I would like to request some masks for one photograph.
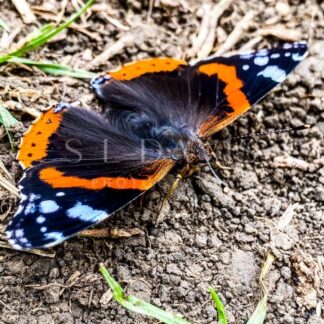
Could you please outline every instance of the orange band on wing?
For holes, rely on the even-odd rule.
[[[127,64],[116,70],[106,73],[111,76],[113,79],[122,81],[125,80],[130,80],[145,74],[148,73],[167,72],[171,72],[177,69],[179,66],[188,64],[185,61],[176,59],[168,58],[152,58],[154,59],[149,59],[131,63]]]
[[[244,93],[241,89],[244,84],[237,76],[236,70],[235,66],[230,66],[222,64],[216,63],[212,63],[203,65],[199,66],[199,71],[209,76],[217,75],[218,78],[226,84],[224,91],[227,101],[234,111],[233,113],[228,113],[224,120],[218,120],[218,116],[212,116],[201,126],[199,130],[199,134],[203,136],[208,136],[226,126],[227,125],[251,107],[250,103]]]
[[[160,180],[167,174],[174,164],[173,161],[167,160],[162,160],[155,163],[154,164],[155,173],[148,176],[144,179],[121,177],[100,177],[89,179],[66,175],[62,172],[53,167],[42,169],[40,172],[40,179],[51,186],[53,188],[80,188],[92,190],[100,190],[105,188],[129,190],[129,189],[145,191],[151,188],[154,184]]]
[[[62,113],[54,113],[52,109],[44,113],[33,123],[29,129],[24,135],[21,142],[17,158],[24,169],[32,166],[33,162],[38,161],[46,157],[49,140],[52,134],[56,132],[60,124],[62,117]]]

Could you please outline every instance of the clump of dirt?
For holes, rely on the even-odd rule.
[[[229,315],[229,323],[244,323],[252,313],[261,295],[258,279],[262,262],[270,248],[277,258],[267,278],[270,297],[267,321],[273,323],[321,323],[323,290],[319,278],[323,264],[323,240],[324,164],[323,157],[324,111],[323,98],[324,44],[323,3],[311,1],[233,1],[220,17],[215,30],[215,50],[219,49],[231,32],[250,10],[253,17],[232,50],[242,49],[250,41],[251,48],[260,48],[278,43],[278,37],[263,36],[267,27],[284,28],[312,40],[308,57],[285,82],[248,113],[209,141],[214,147],[221,173],[228,187],[224,190],[203,166],[201,172],[184,181],[158,216],[161,202],[174,178],[172,174],[145,195],[142,201],[136,201],[99,226],[125,229],[138,228],[146,234],[118,240],[98,239],[73,239],[53,249],[55,257],[46,257],[5,249],[0,249],[0,322],[5,323],[153,323],[154,321],[126,311],[112,300],[105,283],[96,270],[98,263],[103,261],[120,283],[126,286],[126,291],[165,309],[182,314],[193,323],[215,323],[216,315],[208,290],[211,285],[220,293]],[[158,0],[152,8],[148,2],[131,1],[97,1],[90,15],[84,17],[57,39],[30,55],[32,59],[57,61],[71,66],[99,71],[110,69],[122,64],[145,57],[162,56],[189,58],[191,49],[208,9],[204,1],[181,0],[177,1]],[[16,144],[34,118],[33,113],[43,110],[53,103],[61,100],[64,91],[65,101],[94,109],[101,107],[86,82],[72,79],[45,75],[38,71],[20,66],[0,66],[0,99],[22,123],[13,133]],[[1,1],[1,16],[12,29],[21,28],[15,42],[32,30],[34,26],[24,26],[11,1]],[[0,129],[0,158],[16,182],[22,174],[5,134]],[[219,142],[222,138],[302,125],[309,124],[311,129],[293,134],[268,134],[249,141]],[[0,188],[0,239],[5,240],[3,229],[17,206],[18,200],[5,189]],[[60,1],[29,0],[30,5],[43,8],[43,15],[37,15],[38,23],[49,23],[44,12],[57,14],[61,8]],[[279,232],[277,224],[291,204],[295,206],[293,216]],[[69,1],[65,11],[65,17],[76,10]],[[290,163],[292,157],[301,160],[301,164]],[[315,19],[311,23],[312,11]]]

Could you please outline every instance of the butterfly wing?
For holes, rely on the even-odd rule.
[[[264,97],[270,90],[283,81],[286,77],[306,55],[307,46],[303,41],[271,49],[262,50],[247,54],[213,58],[199,62],[193,66],[187,65],[182,61],[171,59],[162,58],[140,61],[123,67],[114,72],[109,72],[100,76],[93,81],[92,86],[99,97],[103,100],[108,118],[119,118],[126,111],[131,111],[154,120],[159,120],[161,124],[169,124],[178,129],[184,129],[194,137],[204,138],[215,133],[236,119]]]
[[[266,49],[247,54],[240,55],[236,55],[229,57],[218,57],[197,63],[193,68],[197,70],[204,75],[215,80],[216,86],[209,95],[214,98],[216,92],[216,98],[206,120],[200,126],[198,131],[199,137],[206,137],[218,131],[236,119],[264,97],[270,90],[285,80],[287,76],[305,57],[307,53],[307,45],[303,41],[291,44],[286,44],[281,47],[270,49]]]
[[[60,110],[55,107],[44,114],[31,128],[24,137],[18,157],[25,168],[23,177],[19,183],[21,201],[18,209],[14,217],[9,224],[6,231],[10,243],[17,248],[26,249],[52,246],[58,244],[79,232],[103,220],[150,188],[166,174],[173,166],[173,161],[156,158],[151,151],[146,161],[141,161],[141,146],[135,135],[130,133],[122,133],[101,116],[96,113],[77,108],[72,108]]]

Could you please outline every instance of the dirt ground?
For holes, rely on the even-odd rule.
[[[221,189],[206,167],[199,173],[185,180],[170,199],[159,216],[158,211],[163,198],[174,178],[172,174],[145,195],[143,199],[122,210],[99,226],[126,229],[139,228],[143,234],[126,239],[72,239],[51,250],[48,257],[0,248],[0,323],[157,323],[125,310],[112,300],[110,291],[98,272],[98,263],[103,262],[127,291],[156,305],[184,316],[193,323],[216,323],[216,314],[208,290],[211,285],[219,292],[228,313],[230,323],[244,323],[252,313],[262,294],[258,280],[262,263],[270,249],[276,257],[266,282],[270,294],[267,323],[323,323],[323,252],[324,162],[323,158],[324,114],[324,3],[320,1],[234,0],[221,16],[215,29],[207,29],[209,34],[215,31],[214,51],[220,48],[234,28],[249,14],[247,22],[239,40],[230,50],[274,46],[284,38],[311,40],[309,56],[285,82],[248,113],[212,139],[218,161],[224,168],[219,170],[229,188]],[[194,59],[197,53],[192,46],[206,16],[216,4],[205,1],[177,0],[158,0],[152,8],[148,2],[136,0],[98,1],[92,10],[67,31],[45,46],[29,55],[33,60],[50,60],[97,72],[117,67],[121,64],[145,57],[166,56]],[[63,91],[65,101],[96,109],[101,107],[89,88],[88,82],[62,77],[48,76],[34,69],[15,65],[0,66],[0,100],[23,123],[12,131],[16,145],[33,118],[28,112],[45,110],[50,104],[61,100]],[[34,29],[35,25],[25,25],[10,1],[0,0],[0,16],[12,30],[20,31],[13,41],[17,42]],[[27,0],[35,9],[38,27],[56,17],[61,9],[62,1]],[[0,126],[0,158],[16,182],[22,173],[3,130]],[[17,208],[18,200],[1,186],[0,237],[5,242],[4,227]],[[301,125],[307,123],[311,128],[297,133],[269,134],[245,141],[219,142],[220,138],[248,134]],[[79,1],[67,2],[65,17],[73,13]],[[269,35],[269,27],[278,28],[279,37]],[[98,57],[104,51],[107,57]]]

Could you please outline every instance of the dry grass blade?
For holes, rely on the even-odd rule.
[[[255,310],[249,319],[247,323],[248,324],[263,324],[266,316],[267,306],[267,296],[265,295],[260,301],[257,306]]]
[[[0,186],[4,188],[15,196],[18,197],[19,197],[19,192],[17,188],[10,182],[2,176],[0,174]]]
[[[269,252],[265,261],[263,265],[262,266],[261,272],[259,280],[263,290],[264,294],[262,298],[259,302],[256,308],[251,316],[248,321],[247,324],[263,324],[266,316],[267,308],[268,293],[264,281],[266,276],[270,270],[271,266],[275,259],[272,253],[270,252]]]
[[[32,10],[26,0],[11,0],[11,1],[19,13],[24,23],[28,24],[37,22],[36,21],[36,18]]]
[[[7,169],[0,158],[0,168],[11,182],[14,183],[13,177],[12,176]]]
[[[267,255],[265,262],[263,263],[259,279],[260,282],[264,291],[265,295],[267,295],[267,291],[266,287],[264,283],[266,276],[270,270],[271,266],[273,263],[275,259],[275,258],[271,252],[270,251]]]
[[[290,223],[294,215],[294,212],[298,205],[297,203],[294,204],[289,206],[280,218],[277,224],[277,229],[281,231]]]
[[[244,36],[244,34],[248,29],[254,17],[254,13],[253,11],[249,11],[235,27],[223,45],[219,47],[215,54],[215,56],[219,56],[227,52],[231,49],[232,49],[235,44]]]
[[[36,249],[32,249],[30,250],[26,250],[22,251],[24,252],[40,256],[45,257],[53,258],[55,257],[55,253],[45,252],[47,251]],[[15,248],[10,245],[9,243],[0,241],[0,248],[4,248],[6,249],[20,251],[21,253],[21,250]]]

